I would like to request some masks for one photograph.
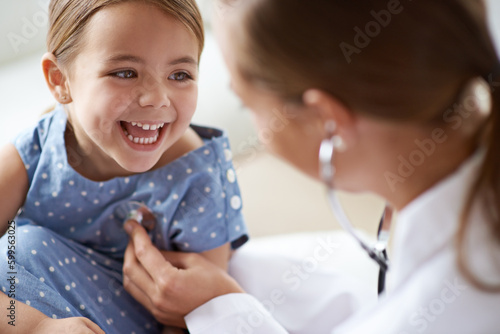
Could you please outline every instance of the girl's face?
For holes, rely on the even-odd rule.
[[[143,172],[155,167],[165,153],[185,133],[197,105],[198,45],[194,36],[177,20],[154,6],[138,2],[127,2],[122,4],[110,6],[97,12],[87,25],[81,50],[68,69],[68,86],[73,102],[68,105],[69,118],[73,127],[78,146],[86,152],[88,158],[108,174],[122,174]]]

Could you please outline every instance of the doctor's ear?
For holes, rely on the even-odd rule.
[[[357,130],[356,125],[357,119],[356,115],[339,100],[330,94],[318,89],[308,89],[303,95],[303,103],[306,108],[315,112],[320,121],[324,135],[326,137],[331,130],[331,124],[335,123],[335,135],[339,136],[343,141],[346,149],[353,146],[357,138]]]
[[[47,84],[49,89],[54,97],[59,103],[63,104],[67,104],[72,101],[68,85],[67,79],[58,62],[55,56],[51,53],[45,53],[42,58],[42,68],[45,78]]]

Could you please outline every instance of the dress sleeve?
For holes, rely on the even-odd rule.
[[[217,297],[213,299],[189,313],[185,318],[188,329],[191,334],[198,334],[215,333],[224,334],[243,333],[266,334],[286,334],[287,332],[255,298],[248,294],[238,293],[234,293]]]
[[[37,126],[26,129],[13,139],[11,142],[17,150],[25,166],[28,175],[29,185],[32,182],[41,154],[43,147],[43,143],[46,132],[45,126],[46,120],[41,120]]]
[[[183,194],[178,208],[175,213],[169,233],[169,238],[175,249],[191,252],[202,252],[216,248],[229,242],[233,249],[240,248],[248,239],[247,229],[242,214],[242,200],[230,154],[227,138],[221,138],[212,145],[206,146],[197,155],[193,155],[192,159],[187,161],[184,167],[193,176],[186,180],[186,190]]]

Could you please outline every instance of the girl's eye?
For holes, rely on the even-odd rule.
[[[192,78],[188,73],[184,72],[179,72],[172,74],[169,78],[170,80],[181,81],[186,81],[192,79]]]
[[[137,76],[135,72],[131,70],[125,70],[121,71],[113,73],[114,76],[119,78],[126,79],[136,78]]]

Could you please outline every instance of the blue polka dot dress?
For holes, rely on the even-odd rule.
[[[127,177],[118,177],[105,182],[95,182],[82,177],[68,164],[68,160],[77,159],[79,155],[65,150],[64,139],[67,117],[61,105],[42,118],[34,129],[30,129],[18,136],[14,143],[25,165],[30,185],[25,203],[15,220],[16,252],[16,283],[15,298],[54,318],[84,316],[97,323],[107,333],[160,333],[161,327],[148,312],[125,291],[122,284],[122,264],[128,237],[122,228],[123,220],[118,213],[132,201],[141,202],[152,210],[158,223],[150,234],[155,245],[161,249],[191,252],[200,252],[216,248],[228,242],[235,249],[247,241],[247,232],[241,212],[242,203],[232,163],[227,137],[219,130],[192,126],[205,142],[203,146],[157,170]],[[0,271],[0,284],[5,293],[9,276],[6,269]],[[0,238],[0,250],[6,255],[8,242],[6,236]],[[7,269],[7,258],[2,255],[0,264]]]

